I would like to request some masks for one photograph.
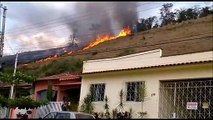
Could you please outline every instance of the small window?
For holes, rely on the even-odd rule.
[[[91,85],[92,93],[93,96],[92,97],[93,101],[103,101],[104,99],[105,85],[106,84],[93,84]]]
[[[140,102],[141,101],[140,98],[140,93],[143,82],[127,82],[126,86],[127,84],[127,96],[126,101],[133,101]]]

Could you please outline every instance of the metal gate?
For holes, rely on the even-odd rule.
[[[159,116],[161,118],[171,118],[196,119],[209,119],[213,118],[213,78],[209,78],[211,79],[188,80],[170,81],[161,81],[160,84],[160,91]],[[192,102],[196,103],[193,109],[187,109],[187,102]]]

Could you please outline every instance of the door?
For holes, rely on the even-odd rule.
[[[160,92],[159,113],[159,117],[162,118],[178,118],[189,119],[187,118],[196,119],[208,119],[213,118],[213,79],[211,78],[209,79],[203,79],[189,80],[169,81],[161,81],[160,84]]]

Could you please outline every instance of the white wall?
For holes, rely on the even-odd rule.
[[[151,51],[150,51],[134,54],[120,57],[114,58],[104,59],[94,60],[84,61],[83,69],[83,73],[87,73],[104,71],[115,70],[126,69],[133,68],[146,67],[155,66],[172,64],[176,64],[190,62],[196,62],[209,60],[213,60],[213,51],[204,52],[188,54],[173,56],[165,57],[161,57],[162,51],[159,49]]]
[[[125,82],[136,81],[145,81],[146,83],[147,91],[148,95],[148,99],[145,101],[143,109],[148,112],[147,113],[146,118],[158,118],[159,100],[159,80],[170,80],[174,79],[195,78],[204,78],[209,77],[213,78],[213,74],[212,63],[203,63],[201,64],[173,66],[160,68],[155,68],[136,70],[127,71],[113,72],[98,73],[92,74],[87,74],[83,75],[81,88],[80,99],[81,102],[86,95],[89,89],[90,84],[105,83],[105,95],[107,95],[109,99],[110,113],[119,103],[119,92],[121,89],[126,90]],[[141,111],[141,103],[139,102],[126,102],[125,100],[124,105],[125,110],[129,110],[129,108],[133,108],[133,117],[137,119],[138,115],[137,112]],[[95,111],[98,112],[104,112],[104,102],[94,102],[95,104]],[[156,96],[151,96],[154,92]]]

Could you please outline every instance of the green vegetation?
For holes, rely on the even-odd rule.
[[[0,99],[3,99],[1,100],[0,101],[2,103],[0,103],[2,107],[16,108],[17,106],[19,109],[23,109],[26,108],[28,111],[28,109],[32,109],[42,106],[40,105],[45,105],[49,102],[46,100],[44,100],[36,101],[29,97],[24,97],[23,95],[22,97],[13,99],[7,99],[3,97],[0,97]]]
[[[142,107],[141,105],[142,112],[139,112],[141,118],[145,117],[143,116],[147,114],[144,110],[143,112],[143,104],[145,100],[146,100],[148,96],[147,93],[147,89],[144,81],[140,86],[140,89],[139,94],[141,103]]]
[[[136,43],[137,37],[132,42],[132,44],[128,42],[127,44],[128,40],[124,41],[120,44],[123,48],[128,46],[132,47],[132,48],[127,48],[123,49],[119,54],[113,54],[113,52],[110,52],[111,48],[117,48],[118,48],[118,44],[111,44],[111,46],[103,46],[103,48],[108,48],[109,52],[102,53],[102,51],[98,52],[96,52],[100,50],[97,48],[99,47],[91,49],[94,51],[87,54],[77,54],[79,55],[74,54],[70,56],[64,57],[60,57],[54,60],[44,62],[40,63],[30,63],[29,65],[23,66],[19,66],[19,70],[29,75],[33,75],[39,77],[49,76],[52,75],[66,72],[77,73],[81,73],[82,69],[82,60],[84,59],[77,59],[77,57],[82,57],[87,59],[84,60],[98,58],[110,57],[114,57],[126,55],[134,53],[136,51],[133,48],[133,42],[140,45],[139,41]],[[177,33],[177,35],[174,31],[175,35],[171,34],[171,38],[177,36],[182,36],[181,32],[179,33],[178,34],[179,31],[183,31],[183,29],[179,29],[178,27],[183,26],[179,23],[189,20],[191,20],[196,19],[208,16],[213,14],[213,12],[212,8],[206,7],[201,8],[197,7],[181,9],[176,9],[172,12],[173,4],[171,3],[167,3],[162,5],[162,8],[158,11],[160,14],[160,18],[156,17],[157,16],[152,16],[148,18],[142,18],[134,24],[136,24],[136,32],[147,31],[147,35],[149,31],[150,30],[154,28],[158,28],[169,25],[170,24],[179,24],[174,27],[171,27],[170,31],[174,29]],[[98,29],[102,26],[98,24],[91,24],[91,28],[89,29],[94,32],[94,36],[96,36]],[[161,38],[161,34],[157,34],[151,33],[153,34],[152,43],[153,44],[157,43],[158,41],[156,40],[158,37]],[[143,35],[142,40],[147,42],[145,43],[149,43],[150,38],[146,36],[145,38],[144,33],[146,32],[143,32]],[[192,33],[190,33],[186,32],[187,35],[191,35],[192,36],[200,33],[192,30]],[[11,73],[13,72],[13,68],[5,68],[6,73]],[[206,29],[204,30],[208,30],[212,24],[213,23],[206,23],[202,25],[206,25]],[[170,38],[170,35],[165,35],[165,40]],[[165,53],[168,51],[172,51],[172,50],[165,48]],[[163,34],[163,29],[161,30],[162,34]],[[140,47],[139,50],[137,47],[137,51],[139,51]],[[193,28],[192,26],[191,28],[187,28],[189,29]],[[181,50],[179,51],[183,51],[185,50]],[[112,51],[117,50],[115,49]],[[195,23],[194,26],[196,26]],[[170,52],[167,53],[170,54]],[[129,25],[132,26],[134,25]],[[164,41],[163,37],[162,38]],[[119,42],[114,42],[117,43]]]
[[[47,99],[50,101],[54,100],[53,99],[53,94],[52,85],[51,81],[48,81],[48,85],[47,94]]]
[[[165,3],[167,4],[163,4],[161,10],[160,8],[160,13],[161,15],[158,21],[157,17],[155,16],[153,16],[146,19],[142,18],[136,23],[137,29],[138,32],[143,31],[149,30],[153,28],[157,28],[165,26],[169,24],[181,23],[181,22],[193,19],[196,19],[208,16],[208,15],[213,14],[213,10],[208,7],[198,8],[198,7],[183,9],[175,9],[175,11],[172,11],[173,4],[171,3]],[[159,25],[159,21],[162,21]]]
[[[83,60],[74,58],[72,57],[65,57],[67,58],[62,57],[51,61],[41,62],[43,63],[32,63],[24,66],[24,65],[19,66],[18,70],[19,69],[22,72],[27,73],[25,74],[32,75],[38,77],[42,77],[49,76],[66,72],[77,73],[81,73],[83,65]],[[12,73],[12,69],[14,68],[7,68],[6,67],[5,72],[8,72]]]
[[[106,95],[104,100],[105,102],[104,108],[105,110],[105,115],[106,119],[109,119],[110,117],[109,108],[108,101],[108,97]]]
[[[81,106],[81,111],[84,112],[89,113],[93,113],[94,108],[94,104],[92,103],[93,99],[93,94],[92,90],[93,92],[92,87],[90,87],[90,91],[89,92],[83,100],[83,102]]]
[[[0,95],[0,105],[3,107],[15,108],[17,107],[21,109],[21,108],[25,108],[27,109],[32,108],[30,109],[38,107],[42,105],[45,105],[49,102],[46,100],[40,101],[36,101],[31,98],[27,96],[22,96],[16,97],[16,95],[14,95],[14,99],[9,99],[2,95]],[[14,89],[14,93],[16,93],[16,88],[20,83],[21,82],[33,83],[34,82],[36,78],[33,76],[29,76],[18,71],[14,77],[12,74],[4,73],[0,72],[0,80],[4,83],[6,83],[10,85],[14,84],[15,85]]]

